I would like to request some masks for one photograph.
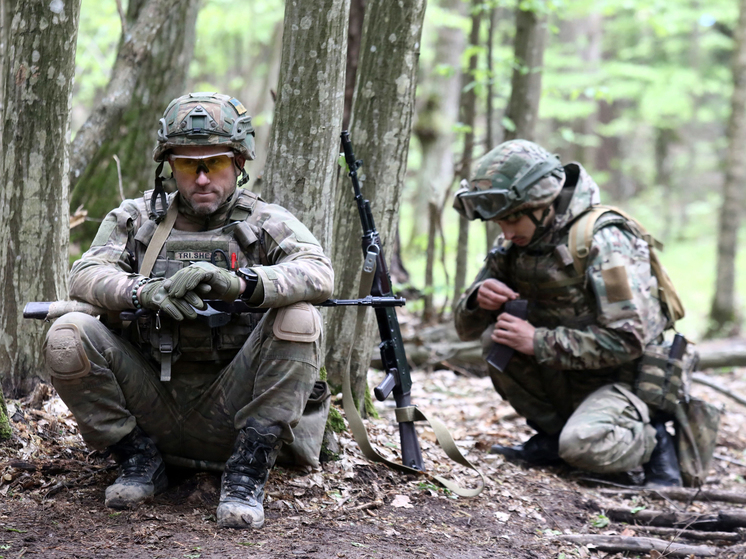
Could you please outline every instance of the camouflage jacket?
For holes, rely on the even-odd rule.
[[[619,379],[618,368],[622,366],[633,374],[632,361],[641,356],[646,345],[663,333],[666,322],[658,296],[657,280],[651,272],[647,242],[633,234],[622,217],[615,214],[606,214],[597,222],[584,276],[577,277],[568,248],[568,234],[573,221],[589,207],[600,203],[599,188],[579,164],[573,163],[565,166],[568,178],[559,201],[558,212],[546,235],[527,247],[512,246],[500,234],[472,286],[460,298],[454,312],[456,329],[462,340],[476,339],[496,321],[496,313],[476,307],[476,292],[486,279],[493,278],[503,282],[529,301],[528,321],[536,328],[534,339],[535,357],[539,365],[554,369],[575,370],[598,370],[599,374],[609,373],[613,379]],[[629,381],[629,374],[619,380]]]
[[[193,260],[210,260],[210,254],[200,250],[204,246],[220,246],[229,258],[236,253],[237,267],[252,267],[262,281],[264,298],[257,306],[266,308],[286,306],[299,301],[319,303],[330,297],[333,287],[333,272],[330,260],[324,253],[319,243],[306,227],[286,209],[263,201],[250,191],[239,188],[231,199],[205,220],[203,231],[197,233],[172,230],[151,273],[151,277],[168,277]],[[89,250],[72,267],[69,280],[71,298],[88,302],[110,310],[133,309],[132,289],[142,277],[139,273],[140,264],[157,226],[148,216],[149,198],[147,194],[143,198],[125,201],[106,216]],[[227,262],[221,258],[217,264],[226,267]],[[169,203],[174,203],[175,194],[170,194]],[[181,205],[179,212],[190,217]]]

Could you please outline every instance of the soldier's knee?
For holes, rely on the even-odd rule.
[[[273,326],[273,333],[280,340],[296,342],[304,342],[308,343],[317,341],[321,334],[321,324],[320,315],[313,305],[305,302],[299,302],[279,309],[276,316]]]
[[[601,447],[600,443],[610,435],[610,429],[602,425],[586,424],[582,429],[572,428],[575,426],[567,426],[562,430],[559,440],[559,455],[564,461],[573,466],[586,470],[595,471],[604,466],[607,458],[602,455],[609,449],[603,444],[604,451],[599,452]]]
[[[82,313],[69,313],[56,321],[47,334],[44,350],[45,361],[52,377],[63,380],[75,379],[86,375],[90,372],[91,366],[81,335],[81,330],[91,321],[99,322],[94,318]]]

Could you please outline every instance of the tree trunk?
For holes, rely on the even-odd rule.
[[[461,111],[462,121],[466,129],[464,136],[464,146],[460,163],[459,176],[460,180],[469,180],[474,148],[474,133],[476,110],[476,95],[474,87],[467,87],[476,78],[477,60],[477,54],[473,53],[469,59],[468,73],[464,75],[461,99]],[[459,215],[459,228],[455,277],[454,281],[453,304],[458,300],[465,286],[467,262],[468,258],[469,222],[465,217]],[[481,0],[472,0],[472,7],[470,45],[478,45],[481,20]]]
[[[326,250],[330,251],[332,236],[333,199],[332,193],[337,173],[344,96],[349,0],[320,0],[312,4],[287,2],[285,12],[282,57],[278,93],[262,187],[262,195],[266,200],[282,205],[297,216],[312,232]]]
[[[673,226],[674,182],[672,174],[671,147],[676,139],[676,132],[670,128],[662,128],[658,127],[655,132],[655,184],[662,189],[664,193],[663,198],[666,202],[663,209],[663,232],[660,239],[665,242],[670,238]]]
[[[149,54],[141,63],[132,94],[117,121],[112,121],[108,126],[109,130],[117,130],[116,134],[105,133],[99,148],[91,157],[71,193],[71,209],[83,205],[91,216],[101,218],[119,203],[118,168],[112,156],[117,155],[121,163],[122,190],[128,198],[152,187],[154,182],[152,152],[158,122],[169,102],[184,93],[187,73],[194,49],[195,26],[198,9],[198,0],[187,0],[175,4],[163,25],[150,44]],[[145,0],[131,0],[128,6],[126,20],[128,29],[133,29],[147,4]],[[86,246],[95,235],[99,224],[92,221],[75,230],[72,239]],[[123,38],[119,46],[120,58],[129,47]]]
[[[411,128],[422,24],[426,0],[411,0],[405,3],[371,0],[366,3],[366,12],[351,123],[351,137],[357,156],[365,161],[359,172],[363,194],[370,202],[375,222],[386,251],[390,252],[397,221],[401,194],[404,184]],[[339,388],[344,370],[349,368],[356,401],[361,402],[366,389],[367,370],[370,359],[374,327],[373,313],[367,313],[366,327],[360,339],[352,340],[357,310],[335,309],[335,320],[328,325],[326,363],[330,382]],[[336,209],[334,217],[335,244],[333,248],[333,261],[336,274],[336,295],[341,298],[355,297],[358,293],[362,257],[360,245],[361,227],[348,178],[342,172],[336,192]]]
[[[118,132],[119,124],[129,107],[139,79],[148,64],[148,60],[152,52],[151,48],[163,26],[169,19],[172,13],[178,13],[187,0],[148,0],[139,11],[137,20],[132,27],[122,31],[123,40],[120,46],[108,85],[100,101],[76,135],[71,145],[69,176],[70,187],[74,189],[103,144]],[[152,140],[147,143],[153,145]]]
[[[348,31],[347,60],[345,80],[345,94],[344,105],[343,130],[348,130],[350,120],[358,66],[360,55],[360,47],[361,43],[365,8],[365,0],[350,0],[349,26]]]
[[[68,140],[70,132],[71,97],[80,6],[80,0],[45,2],[13,0],[9,3],[6,56],[1,60],[4,83],[0,156],[3,187],[0,191],[0,239],[0,284],[4,292],[0,302],[0,369],[4,374],[4,385],[14,396],[28,391],[35,382],[34,376],[43,372],[41,350],[45,329],[43,323],[22,320],[22,310],[26,301],[52,301],[66,297],[66,284],[68,236]]]
[[[506,128],[504,134],[504,141],[520,138],[533,141],[541,93],[541,81],[544,49],[546,40],[546,17],[529,10],[524,10],[519,6],[516,10],[515,63],[511,84],[511,94],[505,115],[512,123],[512,129]]]
[[[743,156],[743,147],[746,143],[746,0],[739,0],[740,15],[736,33],[732,64],[732,71],[734,86],[732,95],[731,112],[728,128],[729,145],[727,155],[722,207],[720,211],[716,287],[710,313],[710,325],[708,336],[724,335],[736,335],[740,329],[740,311],[736,308],[735,277],[735,262],[737,250],[738,233],[740,229],[744,183],[746,183],[746,162]]]
[[[460,59],[465,46],[465,36],[461,28],[443,25],[433,31],[437,36],[433,66],[451,68],[455,70],[447,75],[433,73],[426,88],[422,83],[421,88],[427,91],[420,94],[427,97],[419,113],[415,130],[422,148],[422,160],[417,180],[418,188],[424,195],[426,206],[416,212],[415,219],[426,214],[428,223],[428,239],[426,255],[425,291],[423,320],[427,322],[434,320],[436,315],[433,297],[433,278],[436,255],[436,239],[439,233],[444,202],[444,196],[452,184],[455,168],[452,148],[455,136],[453,129],[458,118],[461,83]],[[440,7],[452,14],[463,14],[466,4],[460,0],[441,0]]]

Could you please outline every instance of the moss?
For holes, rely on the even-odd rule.
[[[365,398],[364,396],[365,411],[366,417],[377,419],[380,418],[373,404],[370,388],[366,385]]]
[[[8,416],[7,408],[5,402],[4,396],[0,388],[0,441],[2,441],[10,439],[12,435],[12,428],[9,421]]]
[[[326,368],[327,367],[323,366],[320,368],[319,375],[319,380],[325,382],[327,382],[327,373]]]
[[[346,430],[345,422],[339,410],[334,406],[330,406],[329,414],[327,420],[325,428],[335,433],[340,433]]]

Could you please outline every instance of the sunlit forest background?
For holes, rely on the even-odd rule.
[[[729,68],[739,7],[729,0],[626,0],[580,1],[536,2],[536,9],[548,11],[549,32],[544,56],[541,97],[535,140],[567,161],[581,161],[602,189],[602,201],[629,210],[666,246],[661,256],[689,312],[678,328],[696,339],[704,333],[715,287],[718,213],[720,209],[733,78]],[[461,118],[452,119],[446,107],[432,106],[431,92],[451,80],[460,91],[473,90],[477,97],[474,158],[497,144],[514,123],[504,117],[514,67],[515,1],[458,2],[428,2],[420,52],[416,112],[399,227],[401,261],[409,274],[408,287],[424,292],[425,256],[428,241],[426,175],[422,171],[423,152],[432,129],[452,131],[452,158],[459,160],[467,127]],[[218,91],[236,96],[249,109],[256,130],[258,159],[250,164],[252,180],[261,176],[272,121],[282,42],[284,3],[280,0],[205,0],[198,11],[194,55],[188,70],[188,91]],[[120,40],[120,17],[114,0],[85,0],[81,12],[74,88],[73,133],[82,125],[107,84]],[[432,291],[436,305],[447,305],[453,288],[459,216],[449,206],[458,183],[456,170],[450,191],[443,194],[443,254],[438,256]],[[118,200],[117,182],[97,185],[109,204],[95,204],[84,196],[79,202],[87,209],[91,223],[72,231],[71,260],[87,248],[97,223]],[[470,224],[467,283],[476,275],[486,253],[488,236],[482,223]],[[746,251],[741,250],[737,258],[737,285],[743,295],[746,275]],[[478,20],[478,44],[467,46],[474,20]],[[365,145],[356,144],[358,155],[365,160]],[[471,57],[476,55],[476,68],[466,72]],[[420,311],[421,299],[407,306]],[[463,47],[452,52],[459,39]],[[742,229],[739,246],[746,242]],[[152,122],[152,139],[158,122]],[[441,236],[435,246],[441,251]],[[153,187],[143,183],[141,191]]]

